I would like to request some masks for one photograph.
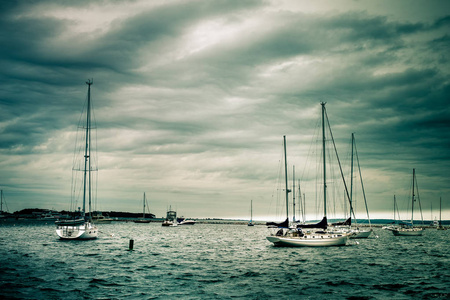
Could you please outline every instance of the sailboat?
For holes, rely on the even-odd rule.
[[[424,228],[415,227],[413,226],[414,216],[414,202],[416,201],[415,196],[415,169],[413,169],[412,193],[412,207],[411,224],[400,224],[402,225],[391,230],[395,236],[421,236],[423,233]]]
[[[4,200],[3,190],[1,190],[0,193],[1,193],[0,200],[0,219],[4,219],[10,214],[6,211],[3,211],[3,203],[4,205],[4,202],[6,207],[6,202]]]
[[[254,226],[254,223],[252,221],[252,199],[251,201],[251,208],[250,213],[251,211],[251,217],[249,223],[248,221],[248,226]]]
[[[57,226],[56,231],[57,235],[62,239],[70,240],[77,239],[83,240],[96,239],[98,235],[98,227],[92,222],[91,205],[92,192],[91,175],[92,170],[91,161],[91,132],[92,126],[91,121],[91,86],[94,82],[89,79],[86,83],[88,86],[88,91],[86,113],[85,138],[84,151],[83,156],[84,166],[82,170],[83,174],[83,204],[82,209],[79,213],[78,218],[59,220],[55,222]],[[86,204],[88,204],[88,209],[86,209]]]
[[[322,220],[316,224],[298,224],[294,227],[289,227],[289,219],[288,206],[289,208],[288,193],[291,191],[288,189],[287,172],[286,143],[286,137],[284,136],[285,177],[286,205],[286,219],[283,223],[267,222],[268,227],[276,230],[276,232],[267,237],[267,240],[273,243],[277,246],[310,247],[341,246],[346,245],[350,234],[341,232],[334,232],[328,229],[327,218],[326,177],[326,173],[325,169],[326,165],[325,142],[325,103],[322,102],[322,130],[323,166],[324,170],[323,175],[323,187],[324,193],[323,197],[324,205],[324,215]]]
[[[140,219],[134,220],[134,223],[150,223],[151,220],[150,219],[146,219],[145,216],[146,201],[146,196],[144,191],[143,198],[143,215],[142,219]]]
[[[441,217],[442,209],[442,199],[440,196],[440,211],[439,224],[437,228],[437,230],[447,230],[447,228],[442,225],[442,215]]]
[[[396,201],[396,197],[394,194],[394,199],[393,216],[393,222],[386,226],[383,226],[382,229],[389,230],[391,231],[397,228],[399,226],[396,223],[396,212],[399,215],[398,209]],[[400,220],[400,217],[399,218]]]
[[[373,231],[371,225],[365,193],[364,188],[358,154],[357,152],[354,134],[353,132],[351,135],[352,140],[351,147],[352,147],[351,152],[351,161],[350,184],[350,199],[349,197],[351,211],[350,212],[352,215],[353,201],[353,184],[354,150],[355,150],[359,172],[362,191],[368,220],[370,228],[369,229],[361,228],[356,224],[352,224],[351,215],[345,222],[337,223],[339,228],[353,234],[349,237],[353,239],[360,238],[368,238]],[[355,220],[356,223],[356,217]]]

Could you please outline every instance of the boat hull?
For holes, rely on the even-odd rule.
[[[93,222],[99,224],[111,224],[112,220],[113,219],[94,219]]]
[[[360,231],[356,231],[349,237],[352,239],[368,238],[371,235],[372,231],[373,230],[362,231],[364,230],[358,230]]]
[[[195,225],[196,222],[192,220],[187,220],[183,221],[177,224],[180,225]]]
[[[266,237],[268,241],[272,242],[277,246],[300,247],[317,247],[340,246],[345,246],[348,240],[348,235],[316,235],[312,236],[296,237],[274,236],[270,236]]]
[[[413,228],[411,229],[396,229],[392,230],[393,234],[396,236],[422,236],[423,232],[423,229],[421,228]]]
[[[148,220],[135,220],[132,222],[137,223],[149,223],[152,221]]]
[[[178,224],[174,222],[168,221],[164,221],[162,224],[163,227],[177,227]]]
[[[93,224],[88,222],[84,223],[85,224],[74,226],[57,226],[56,232],[60,239],[71,240],[77,239],[81,240],[85,240],[96,239],[98,235],[98,228]]]

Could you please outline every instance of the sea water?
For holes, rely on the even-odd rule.
[[[396,237],[390,232],[376,227],[372,238],[350,241],[350,245],[341,247],[309,248],[296,248],[276,247],[265,239],[269,231],[263,226],[255,226],[216,224],[197,224],[193,226],[162,227],[160,223],[140,224],[120,222],[99,225],[99,239],[87,241],[65,241],[58,238],[51,223],[19,222],[0,223],[0,298],[7,299],[253,299],[450,299],[450,231],[425,230],[423,237]],[[134,250],[129,252],[129,243],[132,238],[134,242]]]

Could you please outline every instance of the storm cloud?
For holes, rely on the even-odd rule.
[[[392,218],[393,194],[407,198],[412,169],[416,167],[425,219],[431,217],[427,210],[438,205],[440,196],[444,200],[445,217],[449,217],[450,132],[449,94],[450,5],[444,1],[416,1],[414,7],[407,1],[378,1],[376,6],[370,1],[108,1],[95,2],[24,1],[3,1],[0,5],[0,80],[0,186],[7,196],[9,209],[16,210],[33,207],[67,209],[69,201],[74,137],[78,120],[87,91],[86,80],[93,77],[92,92],[97,126],[99,171],[98,209],[139,212],[143,191],[147,193],[152,213],[162,217],[170,204],[187,217],[248,218],[251,198],[255,219],[275,218],[273,211],[283,134],[287,136],[290,173],[294,164],[310,206],[314,207],[314,182],[304,169],[320,113],[320,102],[327,102],[327,111],[340,154],[345,157],[351,133],[355,131],[369,208],[375,216]]]

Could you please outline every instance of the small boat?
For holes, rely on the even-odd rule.
[[[178,225],[195,225],[196,221],[184,218],[185,217],[179,217],[181,218],[177,218],[177,221]]]
[[[0,219],[5,219],[7,216],[8,215],[6,211],[5,213],[3,210],[4,197],[3,194],[3,190],[1,190],[0,193],[1,194],[0,197]],[[6,207],[6,203],[5,201],[5,205]]]
[[[438,226],[437,225],[437,230],[447,230],[447,228],[442,225],[442,215],[441,217],[442,209],[442,199],[440,196],[440,214]]]
[[[328,230],[326,204],[326,177],[324,172],[323,184],[324,192],[324,215],[322,220],[315,224],[298,224],[295,226],[289,227],[289,202],[288,195],[290,191],[288,188],[287,169],[286,142],[286,136],[283,137],[284,145],[284,158],[285,180],[286,212],[286,221],[279,223],[271,222],[265,223],[271,231],[271,235],[265,238],[276,246],[303,247],[318,247],[343,246],[347,244],[350,234]],[[325,124],[324,126],[325,103],[321,103],[322,107],[322,122],[323,154],[323,163],[325,167]]]
[[[150,223],[151,221],[150,219],[146,219],[145,216],[145,211],[147,199],[146,201],[145,191],[144,193],[143,196],[143,215],[142,219],[140,219],[134,220],[134,223]],[[148,203],[147,206],[148,208]]]
[[[166,214],[166,219],[163,221],[162,226],[167,227],[174,227],[178,226],[177,218],[176,215],[176,211],[172,211],[171,206],[170,207]]]
[[[409,224],[403,223],[402,225],[401,223],[399,227],[396,227],[391,230],[395,236],[421,236],[423,233],[424,229],[419,227],[414,227],[414,202],[416,201],[415,196],[415,180],[416,178],[415,173],[415,169],[413,169],[412,190],[412,208],[411,223]]]
[[[393,219],[394,221],[391,223],[386,225],[381,228],[387,230],[391,231],[397,228],[398,226],[396,219],[396,212],[399,216],[399,213],[398,208],[396,200],[396,196],[394,194],[394,203],[393,214],[394,212]],[[400,221],[400,216],[399,219]]]
[[[3,190],[1,190],[0,193],[0,218],[2,219],[6,218],[6,212],[3,211]],[[5,203],[6,205],[6,202]]]
[[[170,220],[168,220],[167,219],[163,221],[162,226],[165,227],[174,227],[178,226],[178,223]]]
[[[88,86],[88,91],[86,111],[86,123],[83,129],[85,131],[83,151],[85,153],[80,153],[80,157],[83,161],[83,165],[81,170],[83,173],[83,202],[82,209],[77,217],[70,219],[61,219],[55,222],[56,226],[56,232],[60,239],[71,240],[78,239],[83,240],[96,239],[98,236],[98,228],[93,222],[91,211],[92,195],[91,173],[93,170],[91,163],[91,129],[93,129],[91,115],[91,86],[94,82],[89,79],[86,83]]]
[[[113,219],[108,217],[108,216],[103,215],[103,213],[99,211],[94,211],[92,215],[93,222],[97,224],[101,223],[104,224],[110,224],[113,220]]]
[[[254,226],[254,224],[252,220],[252,199],[251,201],[251,208],[250,213],[251,211],[251,216],[250,220],[247,225],[250,226]]]

